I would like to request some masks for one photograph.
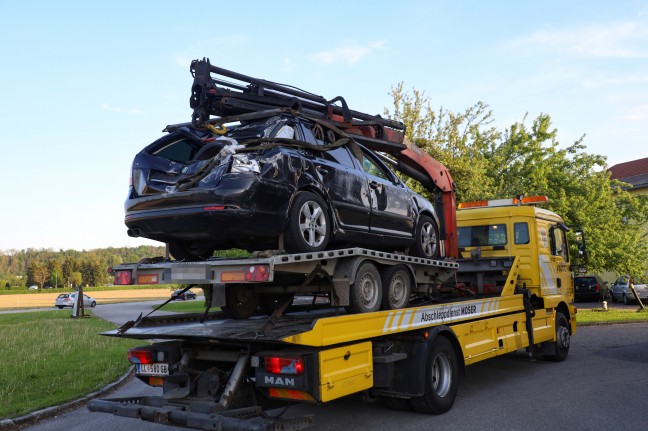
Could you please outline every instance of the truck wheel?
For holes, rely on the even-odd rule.
[[[458,389],[459,367],[457,356],[455,351],[450,341],[446,338],[442,336],[438,336],[434,341],[427,361],[424,386],[425,392],[422,397],[418,397],[410,399],[410,404],[413,409],[419,413],[434,414],[443,414],[451,409],[455,401]]]
[[[569,352],[570,342],[570,336],[568,320],[564,314],[558,311],[555,318],[556,330],[555,353],[550,355],[544,355],[544,359],[562,363],[567,357]]]
[[[411,253],[413,256],[430,259],[433,259],[439,256],[438,231],[436,226],[432,218],[426,215],[421,215],[415,230],[415,242],[411,249]]]
[[[411,293],[412,282],[409,272],[401,264],[384,268],[381,272],[381,279],[383,287],[382,298],[382,305],[381,309],[386,310],[393,310],[407,307]]]
[[[289,211],[287,224],[284,237],[286,251],[290,253],[300,253],[320,251],[325,249],[328,244],[330,233],[330,223],[326,205],[322,199],[314,193],[304,191],[297,194]]]
[[[364,313],[378,311],[381,305],[382,291],[382,285],[380,275],[375,265],[370,262],[363,262],[357,270],[355,277],[355,281],[350,288],[349,299],[349,305],[346,309],[352,313]]]
[[[226,286],[225,296],[226,298],[226,306],[222,307],[223,312],[228,316],[235,319],[246,319],[254,315],[259,305],[259,296],[255,291],[252,285],[241,284],[243,285],[230,285]]]

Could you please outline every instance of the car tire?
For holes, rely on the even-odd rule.
[[[430,259],[436,259],[439,255],[439,239],[438,229],[433,219],[429,216],[425,215],[420,215],[415,231],[415,242],[411,248],[410,253],[412,255],[418,257]]]
[[[409,302],[412,286],[412,280],[410,274],[404,266],[398,265],[385,267],[381,272],[381,278],[383,289],[381,310],[393,310],[405,308]]]
[[[187,243],[182,241],[174,241],[169,243],[169,252],[174,259],[184,261],[206,260],[213,255],[214,249],[210,247],[197,247],[191,246]]]
[[[364,262],[359,267],[356,273],[354,283],[350,286],[348,311],[352,313],[365,313],[378,311],[382,303],[382,286],[380,274],[375,265],[371,262]]]
[[[623,297],[623,301],[624,305],[628,305],[629,303],[629,301],[626,294],[624,292]]]
[[[57,306],[57,308],[62,309],[65,307],[63,306],[59,306],[61,305]]]
[[[94,301],[92,301],[90,305],[91,308],[95,308],[96,306],[96,302]]]
[[[287,252],[292,253],[301,253],[314,252],[323,250],[327,247],[330,237],[331,227],[327,207],[323,199],[319,196],[311,192],[301,191],[296,194],[291,207],[289,211],[287,225],[284,234],[284,246]]]

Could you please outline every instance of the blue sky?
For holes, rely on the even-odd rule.
[[[343,95],[352,109],[380,115],[391,104],[390,89],[400,82],[425,92],[435,106],[459,112],[481,100],[492,108],[498,128],[506,127],[528,115],[527,124],[541,112],[551,115],[560,142],[567,146],[584,135],[588,152],[607,156],[609,165],[648,156],[648,1],[377,1],[191,1],[68,1],[0,0],[0,149],[2,192],[0,208],[0,250],[31,248],[84,249],[157,243],[128,237],[122,220],[132,158],[140,149],[158,137],[166,124],[190,121],[189,99],[191,80],[188,70],[191,59],[210,57],[212,64],[252,76],[293,85],[328,98]]]

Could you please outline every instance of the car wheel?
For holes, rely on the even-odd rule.
[[[435,340],[428,357],[425,375],[424,388],[424,392],[423,396],[410,399],[410,405],[416,412],[428,414],[441,414],[449,411],[452,407],[456,398],[458,389],[459,369],[459,362],[455,351],[450,341],[446,338],[442,336],[438,336]]]
[[[420,215],[415,231],[415,242],[411,250],[411,255],[423,258],[433,259],[439,256],[438,230],[432,218],[426,215]]]
[[[354,283],[350,286],[348,311],[355,313],[364,313],[378,311],[381,305],[382,291],[382,286],[380,274],[374,264],[370,262],[363,262],[357,270]]]
[[[556,328],[556,341],[554,342],[555,348],[555,353],[548,355],[544,355],[544,359],[558,362],[562,362],[567,358],[569,351],[571,336],[569,330],[569,324],[566,316],[561,312],[556,312],[555,322]]]
[[[626,305],[628,305],[629,301],[626,294],[624,292],[623,297],[623,303]]]
[[[254,315],[259,305],[259,296],[255,291],[253,285],[243,284],[238,285],[227,285],[225,293],[226,299],[226,306],[222,307],[223,312],[228,316],[235,319],[246,319]]]
[[[209,258],[213,255],[214,249],[210,247],[198,247],[192,246],[185,242],[180,241],[169,242],[169,252],[174,259],[187,261],[204,260]]]
[[[409,273],[401,264],[384,268],[381,272],[381,279],[383,287],[382,298],[382,305],[381,309],[386,310],[393,310],[407,307],[411,293],[412,281]]]
[[[63,306],[59,306],[61,305],[57,306],[57,308],[62,309],[65,307]]]
[[[96,302],[94,301],[92,301],[90,305],[91,308],[95,308],[96,306]]]
[[[284,245],[287,251],[291,253],[300,253],[320,251],[325,249],[328,244],[330,233],[330,223],[327,208],[322,198],[313,193],[304,191],[298,193],[295,197],[291,208],[289,212],[287,225],[284,236]]]

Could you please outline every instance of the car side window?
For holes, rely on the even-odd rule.
[[[356,168],[351,155],[348,150],[344,147],[339,147],[326,151],[322,152],[325,159],[338,163],[346,167],[352,168]]]
[[[383,168],[377,164],[363,151],[362,164],[363,170],[368,174],[383,179],[387,181],[393,181],[391,176],[386,172],[385,172]]]

